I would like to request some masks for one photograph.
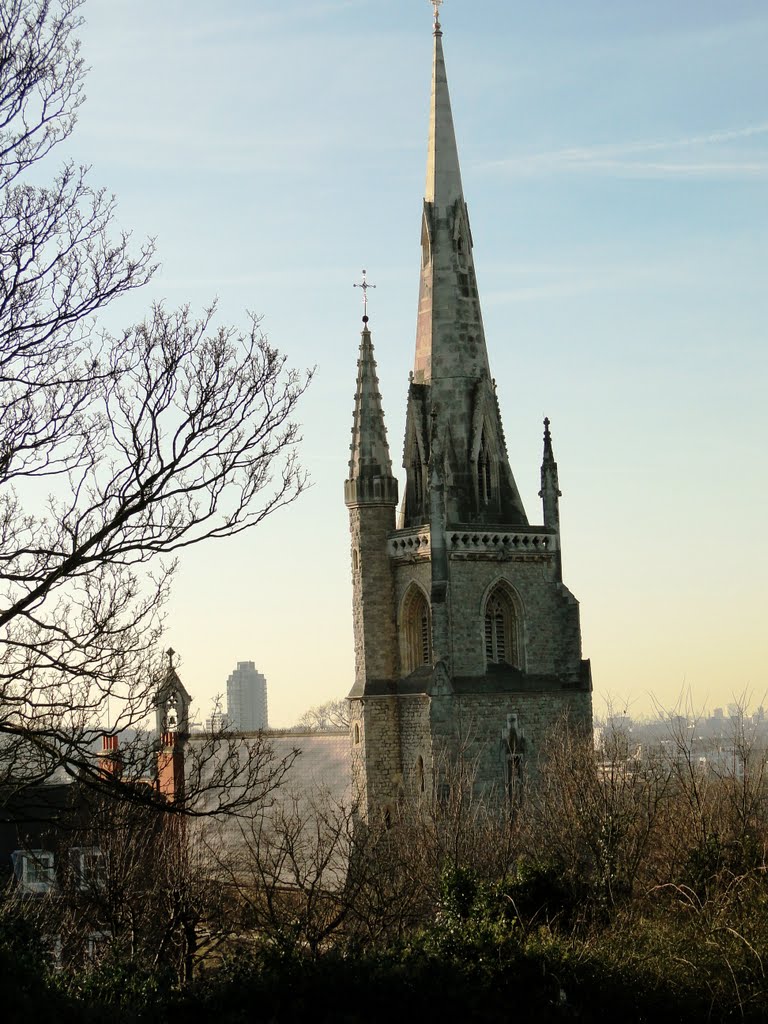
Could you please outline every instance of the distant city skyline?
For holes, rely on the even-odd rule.
[[[592,660],[596,711],[605,699],[639,714],[674,705],[682,693],[697,708],[724,706],[746,691],[760,705],[766,692],[768,573],[766,442],[768,438],[765,261],[768,230],[768,84],[764,70],[768,10],[763,2],[571,4],[547,0],[533,7],[499,0],[446,0],[440,15],[492,373],[496,377],[511,464],[530,518],[536,518],[542,416],[550,416],[560,479],[565,574],[581,603],[584,650]],[[218,296],[220,321],[246,326],[245,309],[261,313],[270,340],[297,367],[318,365],[317,377],[299,410],[304,436],[300,456],[315,485],[297,502],[239,538],[182,552],[164,642],[180,653],[179,673],[204,721],[240,650],[254,650],[269,682],[272,723],[290,726],[305,709],[350,691],[353,665],[348,527],[343,499],[360,322],[360,270],[370,272],[369,312],[393,459],[399,469],[408,374],[413,362],[433,15],[426,0],[332,0],[328,3],[231,0],[223,13],[200,0],[162,5],[143,0],[88,1],[82,34],[88,97],[66,152],[118,199],[118,220],[136,239],[156,236],[162,269],[148,288],[111,308],[104,326],[117,331],[145,313],[153,299],[201,310]]]

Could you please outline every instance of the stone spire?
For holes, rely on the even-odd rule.
[[[538,495],[542,498],[543,506],[544,525],[555,530],[559,530],[559,498],[561,494],[559,488],[557,463],[554,458],[549,418],[544,418],[544,444],[543,459],[541,469],[541,489]]]
[[[490,376],[477,286],[472,255],[472,239],[464,196],[442,44],[442,32],[437,21],[434,36],[433,70],[424,208],[422,224],[422,259],[414,379],[415,383],[426,383],[436,379],[457,377],[476,379]]]
[[[464,196],[443,51],[442,35],[436,2],[432,84],[426,182],[421,235],[422,253],[415,357],[409,397],[404,462],[408,478],[402,518],[407,527],[431,520],[435,545],[434,505],[438,490],[444,526],[472,523],[522,525],[528,522],[509,464],[494,384],[491,378],[472,251],[473,243]]]
[[[345,501],[348,506],[367,505],[397,505],[397,481],[393,476],[379,389],[371,335],[368,325],[368,316],[364,315],[358,360],[358,371],[349,466],[349,477],[345,482]]]

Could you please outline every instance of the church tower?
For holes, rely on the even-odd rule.
[[[472,759],[479,789],[507,793],[521,771],[533,776],[547,733],[563,716],[586,727],[592,723],[590,662],[582,660],[578,602],[562,583],[559,523],[559,486],[549,421],[545,420],[541,489],[543,526],[530,525],[509,463],[496,389],[490,370],[473,259],[473,242],[462,183],[436,4],[431,105],[425,194],[421,224],[421,260],[415,358],[409,386],[404,450],[405,488],[396,529],[397,484],[392,472],[367,315],[361,338],[350,463],[344,494],[350,515],[356,667],[350,702],[354,774],[369,808],[392,809],[401,796],[443,787],[444,765],[460,749]]]

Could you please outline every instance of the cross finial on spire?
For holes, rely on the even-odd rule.
[[[169,669],[173,670],[173,658],[176,653],[172,647],[167,649],[167,653],[169,665]]]
[[[367,291],[372,288],[376,289],[376,285],[370,284],[366,278],[367,273],[366,268],[362,270],[363,279],[361,283],[356,283],[352,286],[361,288],[363,293],[363,304],[364,310],[363,321],[366,325],[368,321],[367,309],[368,301]]]
[[[428,0],[432,5],[434,9],[434,26],[435,32],[439,32],[441,28],[439,17],[439,8],[442,4],[444,0]]]

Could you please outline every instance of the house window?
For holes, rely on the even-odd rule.
[[[44,893],[49,891],[55,886],[55,862],[53,852],[40,850],[33,850],[29,851],[15,851],[12,855],[12,861],[14,868],[14,872],[23,890],[33,893]]]
[[[507,664],[519,667],[516,617],[510,596],[505,587],[497,587],[490,595],[486,603],[484,618],[484,636],[486,661],[490,663]]]
[[[70,853],[71,863],[76,885],[81,890],[103,889],[106,882],[106,865],[103,851],[96,847],[85,847],[83,848],[71,848]]]
[[[417,781],[419,792],[423,794],[425,791],[425,777],[424,760],[422,756],[419,756],[417,763]]]
[[[404,653],[405,673],[409,674],[422,665],[431,664],[432,658],[431,629],[431,619],[429,605],[423,593],[418,587],[414,586],[406,600],[404,608],[403,620],[405,648]]]

